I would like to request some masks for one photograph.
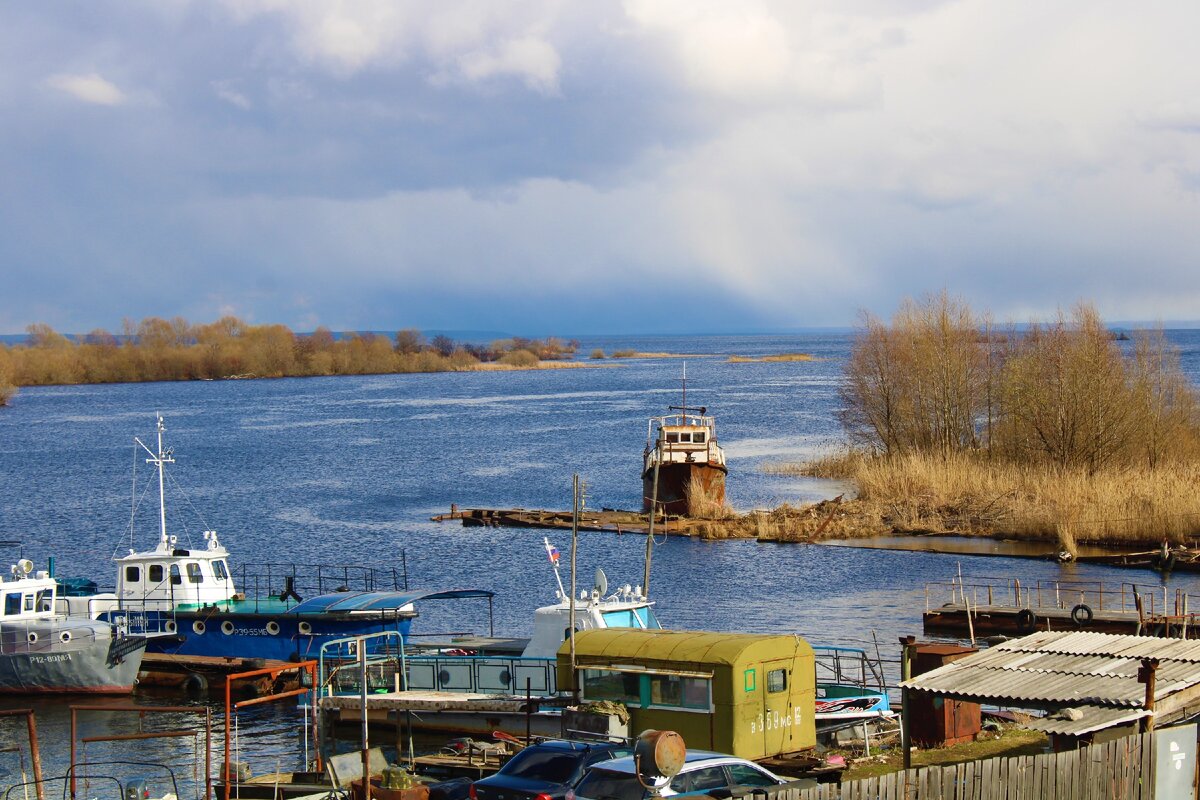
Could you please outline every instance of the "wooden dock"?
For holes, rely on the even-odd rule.
[[[289,666],[287,662],[257,658],[236,658],[155,653],[144,653],[138,680],[138,686],[164,691],[183,692],[191,694],[223,694],[226,675],[267,668]],[[241,694],[267,694],[280,688],[266,675],[235,682],[233,689]]]
[[[968,577],[941,583],[927,584],[923,627],[925,634],[965,638],[985,638],[995,636],[1022,636],[1039,631],[1074,630],[1129,635],[1145,635],[1200,639],[1200,616],[1188,610],[1200,600],[1178,590],[1170,597],[1162,587],[1140,587],[1134,584],[1106,585],[1100,582],[1039,581],[1023,585],[1019,580]]]
[[[570,511],[539,510],[518,508],[504,509],[460,509],[452,505],[450,513],[431,516],[432,521],[460,521],[464,527],[504,527],[545,529],[570,531],[572,527],[572,515]],[[649,519],[647,514],[613,509],[598,511],[588,510],[580,517],[578,530],[622,534],[627,533],[644,535],[648,533]],[[698,534],[697,523],[702,522],[673,515],[660,516],[655,519],[655,535],[694,536]]]

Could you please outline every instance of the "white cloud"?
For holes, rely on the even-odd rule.
[[[126,96],[118,87],[98,74],[56,74],[46,79],[46,84],[70,95],[81,101],[98,105],[113,106],[120,105],[126,101]]]
[[[512,75],[522,78],[529,88],[543,94],[555,94],[558,90],[558,73],[560,66],[560,57],[554,48],[544,41],[529,36],[521,39],[502,42],[494,51],[468,53],[460,59],[461,74],[470,81],[477,81],[500,75]]]
[[[248,110],[252,108],[252,103],[245,95],[231,87],[227,82],[216,81],[212,83],[212,88],[218,98],[234,106],[243,110]]]

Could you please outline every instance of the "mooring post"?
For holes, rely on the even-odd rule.
[[[1137,674],[1138,680],[1146,685],[1143,707],[1146,711],[1150,712],[1148,716],[1143,717],[1141,727],[1143,732],[1148,732],[1154,730],[1154,697],[1156,681],[1156,671],[1159,665],[1159,660],[1154,658],[1144,658]]]
[[[901,716],[901,745],[903,753],[903,765],[906,770],[911,768],[911,741],[909,711],[909,689],[902,685],[911,678],[911,649],[916,640],[915,636],[900,637],[901,650],[901,689],[902,693]]]

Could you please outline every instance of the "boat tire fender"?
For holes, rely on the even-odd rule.
[[[306,636],[311,635],[312,631],[312,627],[310,623],[306,621],[301,621],[298,625],[298,630],[300,634]]]
[[[221,630],[223,634],[228,635],[232,635],[235,629],[234,625],[231,620],[226,620],[221,623]]]
[[[1082,627],[1091,623],[1094,618],[1094,614],[1091,608],[1087,604],[1080,603],[1073,608],[1071,612],[1071,619],[1077,627]]]
[[[1036,629],[1036,617],[1031,609],[1025,608],[1019,611],[1016,616],[1016,623],[1018,631],[1022,633],[1033,633]]]
[[[182,687],[189,696],[196,696],[204,694],[208,691],[209,686],[208,681],[203,675],[193,672],[189,672],[183,681]]]
[[[267,633],[273,636],[278,635],[280,631],[280,625],[275,621],[274,620],[267,622],[266,627]]]
[[[174,634],[177,629],[176,623],[173,621],[167,621],[164,626],[165,631],[170,634]]]
[[[192,628],[194,633],[198,635],[203,635],[206,631],[206,624],[202,621],[198,620],[193,622]]]

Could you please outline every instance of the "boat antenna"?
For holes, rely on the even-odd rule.
[[[160,498],[160,546],[166,548],[169,544],[166,525],[165,506],[164,471],[164,463],[174,463],[171,448],[163,450],[163,434],[166,430],[163,416],[157,412],[157,453],[151,450],[139,439],[135,436],[135,442],[143,448],[150,456],[145,462],[155,464],[157,468]]]

